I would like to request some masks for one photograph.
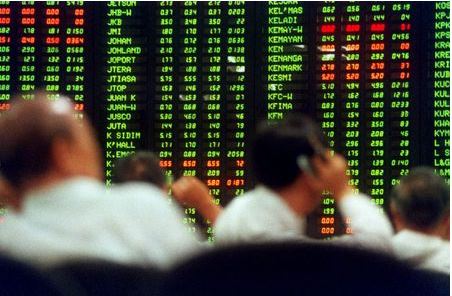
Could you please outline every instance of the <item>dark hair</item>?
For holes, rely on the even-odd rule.
[[[320,128],[309,118],[303,115],[297,114],[289,114],[284,120],[274,123],[268,123],[264,122],[259,126],[254,140],[252,146],[252,164],[257,181],[270,188],[275,189],[280,189],[293,183],[301,171],[297,163],[297,158],[301,155],[305,155],[311,157],[316,153],[313,144],[319,145],[323,148],[326,147],[326,140]]]
[[[435,226],[448,211],[450,202],[450,191],[449,187],[441,177],[435,174],[433,169],[426,167],[413,168],[409,174],[400,180],[400,184],[394,187],[390,195],[391,201],[405,221],[410,224],[421,229],[427,229]]]
[[[112,181],[115,183],[123,183],[133,181],[138,181],[150,183],[159,187],[162,187],[166,185],[165,175],[163,169],[159,165],[159,158],[152,152],[141,151],[128,155],[127,157],[116,160],[112,174]]]
[[[49,168],[51,164],[51,148],[56,138],[70,138],[72,135],[72,127],[69,123],[68,114],[60,114],[53,112],[49,104],[54,104],[48,101],[46,93],[41,92],[37,92],[33,101],[25,101],[19,97],[15,98],[12,102],[11,109],[4,113],[0,120],[0,170],[5,179],[15,186],[19,186],[26,180],[34,177],[46,172]]]

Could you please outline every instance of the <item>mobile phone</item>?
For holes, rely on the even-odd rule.
[[[301,170],[306,173],[311,175],[315,175],[314,169],[312,167],[308,156],[303,154],[302,154],[297,157],[297,164],[300,169]],[[326,150],[319,142],[315,140],[311,137],[307,137],[310,144],[314,151],[314,155],[312,156],[320,156],[322,160],[326,161]]]
[[[310,163],[308,156],[302,154],[297,157],[297,164],[300,169],[301,170],[306,173],[312,175],[314,175],[314,172]]]

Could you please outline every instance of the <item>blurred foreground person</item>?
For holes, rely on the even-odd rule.
[[[159,164],[159,159],[154,153],[145,151],[138,151],[116,161],[113,170],[113,183],[120,184],[130,182],[143,182],[152,184],[162,189],[165,194],[169,191],[169,183],[164,171]],[[220,206],[214,203],[214,200],[210,194],[208,188],[200,180],[195,177],[182,177],[172,184],[171,189],[173,197],[181,204],[186,206],[195,208],[205,219],[211,222],[215,222],[221,210]]]
[[[159,188],[146,184],[134,184],[118,186],[107,193],[102,181],[102,166],[100,149],[96,141],[90,124],[85,120],[76,120],[73,112],[74,106],[69,100],[62,98],[55,101],[48,101],[45,93],[37,93],[33,101],[16,100],[9,111],[0,117],[0,170],[5,180],[17,191],[16,198],[8,203],[16,211],[10,211],[0,229],[0,251],[38,265],[45,266],[57,264],[66,260],[77,259],[98,258],[123,263],[151,264],[160,267],[168,267],[173,263],[195,252],[200,246],[192,234],[188,233],[182,223],[183,215],[175,208],[169,204]]]
[[[314,212],[320,204],[322,193],[326,190],[331,192],[343,217],[350,217],[353,234],[341,237],[341,243],[350,242],[351,245],[390,251],[390,240],[392,236],[392,228],[388,219],[377,206],[371,203],[370,198],[361,194],[353,194],[354,188],[348,185],[350,179],[346,174],[347,167],[345,159],[336,153],[333,157],[327,149],[326,141],[319,127],[306,117],[293,115],[278,123],[262,125],[258,130],[252,148],[252,163],[258,186],[244,195],[233,200],[224,210],[215,224],[216,241],[221,244],[231,243],[305,238],[306,216]]]
[[[397,232],[393,239],[393,246],[395,254],[398,258],[411,264],[416,267],[450,273],[450,244],[449,240],[450,226],[450,189],[443,179],[435,174],[433,169],[425,167],[419,167],[414,169],[406,176],[401,179],[400,184],[395,187],[391,194],[391,212],[393,217],[393,221]]]

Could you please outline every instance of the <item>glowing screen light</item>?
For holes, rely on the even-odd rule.
[[[254,187],[255,182],[250,166],[250,143],[259,121],[279,121],[290,112],[305,112],[318,121],[329,141],[330,148],[346,156],[349,166],[350,184],[370,195],[375,204],[386,208],[389,190],[415,165],[431,165],[445,178],[450,178],[450,35],[449,2],[308,2],[286,1],[252,2],[237,1],[183,2],[162,1],[158,2],[122,1],[102,2],[56,1],[36,2],[30,1],[14,2],[0,1],[0,114],[9,109],[11,96],[18,92],[23,99],[33,99],[32,91],[42,89],[49,92],[49,99],[56,99],[59,92],[74,100],[78,118],[86,113],[94,122],[104,149],[106,183],[110,186],[114,161],[139,149],[154,150],[160,158],[160,165],[173,180],[181,176],[196,176],[207,184],[216,203],[225,205],[233,198]],[[309,222],[310,235],[327,238],[334,234],[353,232],[348,217],[340,217],[330,194],[325,192],[319,211]],[[209,240],[213,240],[212,223],[203,220],[194,208],[187,208],[185,222],[189,231],[198,231],[196,225],[203,224],[202,230]]]

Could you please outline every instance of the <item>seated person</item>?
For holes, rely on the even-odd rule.
[[[395,255],[400,259],[409,263],[416,267],[450,273],[450,244],[449,240],[450,222],[450,191],[449,187],[442,178],[436,175],[432,169],[425,167],[419,167],[414,169],[406,176],[401,179],[400,184],[394,187],[390,196],[391,200],[390,207],[394,225],[397,233],[393,238],[393,246]]]
[[[0,170],[4,180],[15,193],[9,201],[10,210],[0,228],[0,252],[7,254],[40,266],[51,266],[67,260],[95,258],[124,263],[150,265],[166,269],[179,260],[198,252],[200,245],[193,234],[188,233],[182,222],[183,214],[168,201],[161,189],[149,184],[124,184],[107,191],[103,182],[101,151],[89,121],[76,119],[73,104],[67,99],[63,98],[53,101],[46,100],[46,93],[37,93],[32,101],[17,99],[11,103],[11,109],[0,116]]]
[[[167,182],[164,170],[159,166],[159,158],[154,153],[145,151],[136,151],[138,152],[132,153],[125,157],[117,159],[114,164],[112,171],[112,183],[119,184],[129,182],[144,182],[152,184],[166,192],[168,189],[168,182]]]
[[[119,184],[127,182],[145,182],[156,186],[162,189],[165,193],[168,192],[169,185],[166,179],[165,173],[159,164],[159,159],[153,152],[139,151],[120,159],[115,162],[112,175],[112,179],[114,183]],[[171,189],[173,197],[179,202],[184,205],[195,208],[207,220],[211,222],[215,222],[217,217],[221,211],[221,207],[215,204],[213,199],[209,193],[208,189],[200,180],[195,177],[183,177],[172,184]]]
[[[388,219],[380,209],[372,203],[368,197],[358,193],[349,185],[349,178],[346,174],[347,166],[344,158],[327,150],[327,146],[322,132],[319,127],[306,117],[293,115],[278,123],[261,125],[252,144],[252,164],[258,184],[256,188],[233,200],[222,212],[215,225],[216,242],[220,244],[288,239],[293,238],[305,238],[306,216],[312,213],[320,204],[322,194],[326,189],[331,192],[342,215],[351,219],[353,235],[340,237],[342,242],[374,249],[390,251],[390,240],[392,236],[392,228]]]

